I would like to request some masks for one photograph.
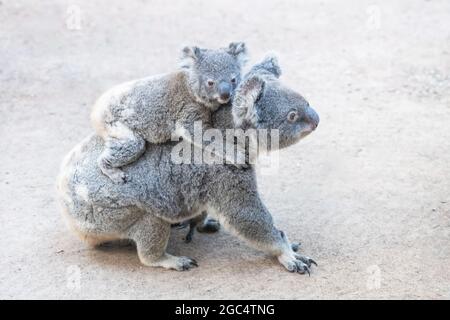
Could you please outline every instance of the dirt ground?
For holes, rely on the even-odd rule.
[[[0,0],[0,196],[0,298],[110,299],[275,298],[285,299],[450,298],[450,1],[391,1],[205,1],[14,1]],[[302,242],[302,251],[319,262],[310,277],[289,273],[275,260],[259,252],[222,230],[216,235],[197,234],[190,245],[181,241],[184,231],[174,230],[168,252],[195,257],[200,265],[189,273],[142,267],[133,247],[89,249],[65,228],[55,198],[55,179],[62,159],[69,150],[92,131],[88,118],[93,101],[110,86],[132,79],[174,70],[182,44],[196,44],[207,47],[225,46],[231,41],[246,41],[251,55],[250,64],[262,58],[267,51],[278,52],[285,82],[303,94],[320,115],[321,122],[316,132],[296,145],[281,151],[279,171],[259,175],[260,191],[277,224],[291,238]]]

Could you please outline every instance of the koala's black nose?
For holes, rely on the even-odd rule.
[[[218,92],[221,100],[227,100],[230,98],[231,94],[231,90],[232,88],[230,84],[226,82],[221,82],[218,86]]]
[[[307,120],[311,125],[313,129],[313,130],[317,128],[318,125],[320,120],[318,115],[315,111],[315,110],[310,107],[309,107],[306,112],[306,116]]]

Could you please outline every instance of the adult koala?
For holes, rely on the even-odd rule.
[[[104,147],[102,139],[92,134],[72,150],[64,160],[58,180],[58,193],[65,217],[71,227],[83,240],[92,245],[119,239],[130,239],[135,242],[140,260],[144,265],[180,270],[186,270],[198,265],[192,258],[171,255],[165,252],[172,225],[200,215],[205,210],[217,218],[226,229],[246,240],[252,246],[277,257],[280,263],[291,272],[308,273],[313,260],[294,251],[285,234],[274,226],[272,217],[258,195],[254,166],[243,170],[227,164],[175,164],[170,158],[175,142],[150,146],[139,160],[123,168],[131,180],[123,185],[115,184],[101,173],[96,161]],[[223,108],[214,114],[213,123],[215,128],[230,128],[234,123],[244,129],[279,129],[279,148],[284,148],[297,142],[315,129],[319,121],[318,116],[302,96],[281,84],[278,80],[280,69],[275,58],[270,57],[254,67],[238,88],[232,109]]]

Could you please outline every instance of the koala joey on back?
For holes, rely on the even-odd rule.
[[[244,43],[237,42],[229,44],[228,48],[214,49],[201,49],[197,47],[185,47],[182,52],[181,69],[172,73],[153,76],[133,81],[114,87],[101,96],[94,105],[91,115],[91,121],[97,133],[105,142],[105,148],[97,161],[103,173],[116,183],[122,183],[127,181],[127,176],[120,168],[137,160],[145,152],[145,142],[156,144],[170,141],[174,134],[196,145],[193,138],[194,122],[201,121],[203,131],[210,128],[210,113],[230,101],[240,80],[241,69],[246,59],[246,47]],[[238,148],[237,155],[238,161],[243,161],[244,155]],[[233,159],[226,159],[230,162],[235,163]]]

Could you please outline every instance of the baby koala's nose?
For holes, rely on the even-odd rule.
[[[225,82],[221,82],[218,87],[218,92],[221,100],[227,100],[230,98],[231,94],[231,86],[229,83]]]
[[[228,93],[224,93],[220,95],[220,98],[223,100],[228,100],[230,97],[230,93],[226,92]]]

